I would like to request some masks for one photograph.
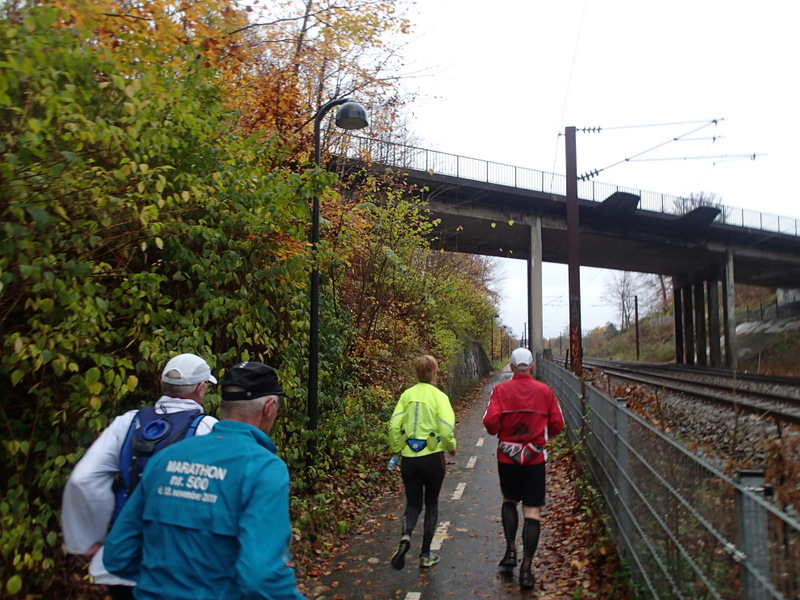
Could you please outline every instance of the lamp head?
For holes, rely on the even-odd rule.
[[[361,129],[369,125],[367,112],[362,105],[354,101],[347,101],[338,108],[335,120],[337,126],[343,129],[350,130]]]

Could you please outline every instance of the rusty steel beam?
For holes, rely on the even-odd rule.
[[[575,127],[567,127],[565,131],[566,177],[568,260],[568,282],[570,333],[570,361],[572,369],[576,374],[580,375],[582,368],[582,350],[580,278],[579,231],[577,170]]]

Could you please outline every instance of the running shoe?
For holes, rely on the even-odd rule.
[[[529,590],[533,588],[535,580],[533,574],[528,570],[521,570],[520,575],[520,590]]]
[[[439,555],[428,552],[420,555],[420,568],[429,568],[433,566],[438,563],[440,559]]]
[[[515,568],[517,564],[517,557],[515,549],[507,549],[504,556],[497,566],[501,567],[511,569]]]
[[[399,570],[403,569],[405,565],[405,555],[408,551],[410,547],[410,539],[404,536],[401,540],[396,551],[391,559],[391,565],[394,569]]]

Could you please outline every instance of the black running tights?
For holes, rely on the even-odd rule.
[[[439,452],[419,457],[404,457],[401,462],[401,472],[405,490],[407,504],[404,516],[402,534],[411,535],[422,512],[424,500],[425,515],[422,544],[420,549],[423,554],[429,552],[434,533],[438,522],[438,500],[446,470],[444,452]]]

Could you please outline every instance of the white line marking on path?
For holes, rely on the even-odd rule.
[[[466,482],[462,482],[458,483],[454,492],[452,496],[452,500],[459,500],[461,497],[464,491],[466,486]]]
[[[421,598],[421,592],[408,592],[404,600],[420,600]]]
[[[467,469],[469,469],[473,468],[476,462],[477,458],[477,456],[472,456],[469,460],[466,466]]]
[[[480,437],[477,442],[476,445],[477,447],[481,447],[482,446],[484,442],[484,438],[482,437]]]
[[[450,521],[444,521],[439,523],[435,532],[431,545],[431,550],[440,550],[447,531],[450,525]]]

